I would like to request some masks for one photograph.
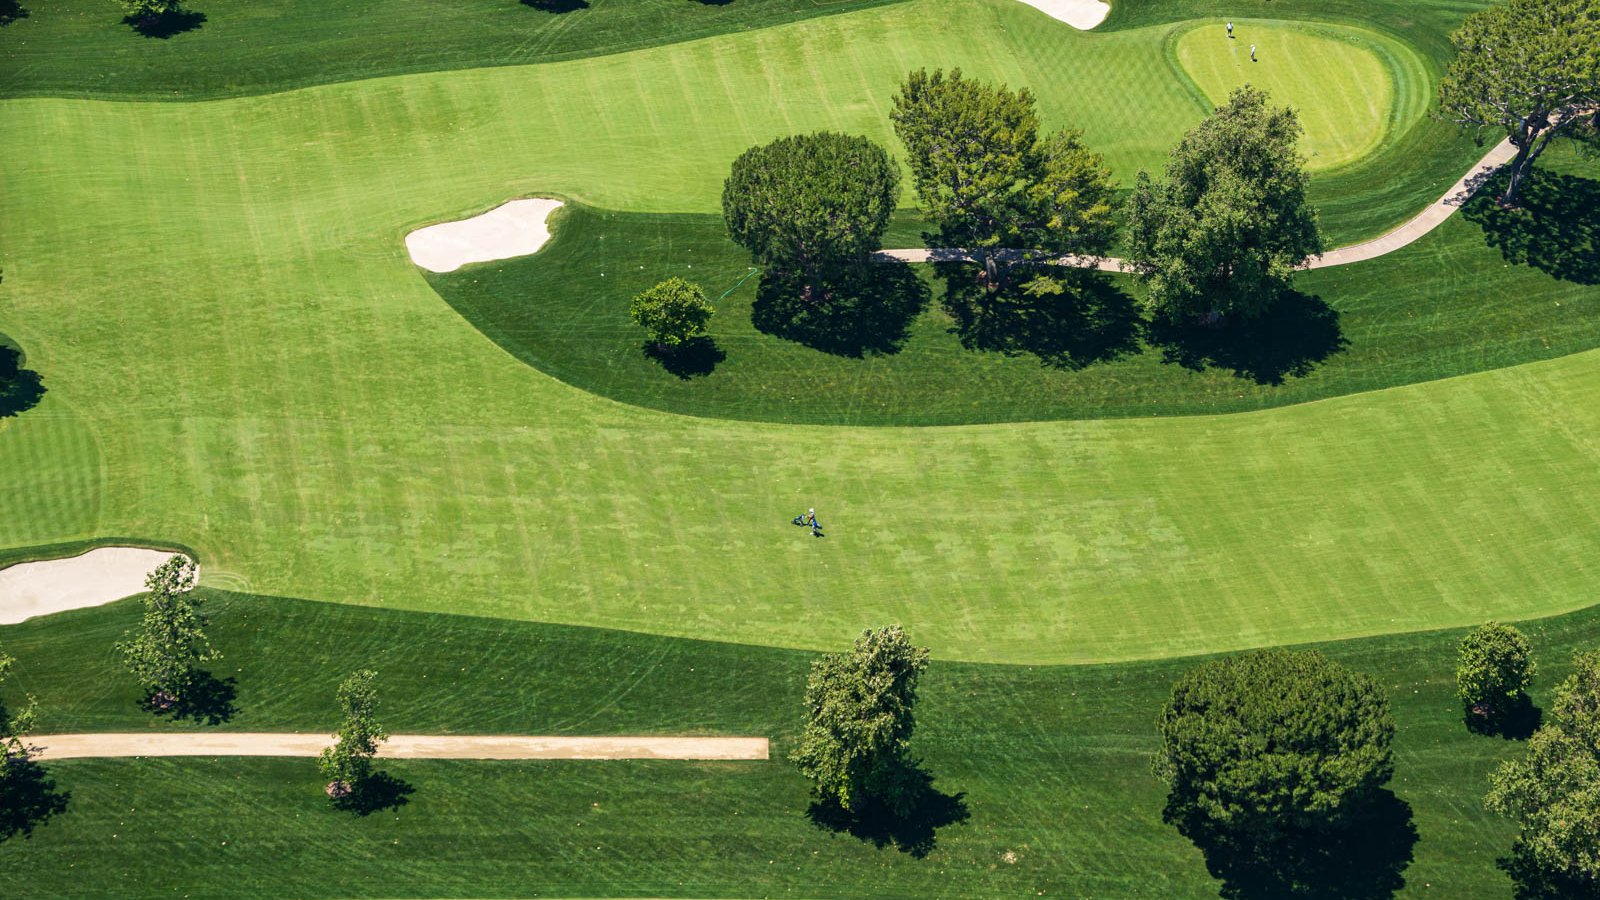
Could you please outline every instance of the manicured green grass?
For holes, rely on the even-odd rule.
[[[165,38],[146,38],[121,22],[124,13],[110,0],[17,0],[29,15],[0,29],[0,48],[8,62],[0,71],[0,96],[75,96],[138,99],[193,100],[274,92],[312,85],[417,72],[527,64],[623,52],[881,5],[895,0],[740,0],[726,3],[691,0],[553,0],[543,4],[504,0],[338,0],[188,0],[182,6],[205,16],[199,27]]]
[[[1600,346],[1600,291],[1523,265],[1509,267],[1478,224],[1457,219],[1417,246],[1369,263],[1305,274],[1298,283],[1308,300],[1248,341],[1239,353],[1201,371],[1164,361],[1169,344],[1155,344],[1143,333],[1132,278],[1107,278],[1108,325],[1068,317],[1056,330],[1069,332],[1071,353],[1059,357],[1047,341],[1013,355],[964,348],[942,303],[944,285],[922,266],[930,300],[897,350],[853,356],[827,353],[757,329],[751,322],[760,277],[751,275],[748,255],[729,241],[719,217],[627,215],[571,206],[559,214],[554,240],[536,255],[427,277],[436,290],[469,321],[512,355],[568,383],[623,402],[686,414],[792,423],[871,425],[917,425],[1234,412],[1289,404],[1551,358]],[[643,335],[627,316],[628,297],[673,274],[701,283],[719,308],[710,328],[718,352],[688,377],[678,377],[642,351]],[[1549,172],[1600,186],[1600,167],[1557,155]]]
[[[1414,111],[1394,109],[1395,93],[1389,66],[1371,49],[1372,43],[1360,30],[1345,28],[1314,29],[1309,26],[1238,19],[1231,41],[1224,27],[1212,22],[1189,31],[1176,40],[1174,51],[1179,62],[1214,104],[1222,105],[1233,90],[1248,84],[1267,92],[1274,102],[1295,108],[1305,135],[1300,148],[1313,167],[1330,169],[1362,158],[1381,143],[1391,120],[1409,121]],[[1258,49],[1255,61],[1250,58],[1250,47]]]
[[[342,673],[367,664],[380,670],[383,722],[396,731],[444,732],[761,734],[774,738],[775,758],[765,764],[393,762],[385,767],[415,788],[405,806],[362,819],[328,809],[312,760],[91,760],[51,763],[48,771],[71,796],[65,813],[5,845],[0,887],[8,895],[155,894],[409,896],[878,896],[1209,896],[1217,890],[1197,850],[1159,819],[1164,791],[1149,771],[1154,715],[1188,660],[1085,667],[990,666],[936,662],[924,678],[915,747],[944,792],[962,794],[971,819],[939,829],[933,853],[921,860],[817,829],[805,818],[806,784],[782,758],[797,732],[807,654],[609,631],[389,611],[209,592],[215,643],[227,656],[218,670],[237,679],[237,715],[220,729],[328,729],[333,719],[332,688]],[[1486,814],[1479,803],[1487,772],[1519,745],[1467,733],[1453,695],[1454,632],[1433,632],[1323,645],[1324,652],[1377,678],[1390,692],[1398,725],[1395,793],[1409,805],[1417,835],[1405,895],[1499,898],[1508,888],[1493,861],[1510,843],[1510,826]],[[197,728],[140,712],[109,645],[138,619],[134,600],[0,628],[0,643],[19,660],[7,693],[32,690],[45,708],[41,731]],[[1542,668],[1534,699],[1546,703],[1573,649],[1600,643],[1600,614],[1592,611],[1525,624]]]
[[[887,137],[886,104],[894,83],[912,65],[964,65],[974,75],[1033,85],[1052,125],[1080,121],[1120,169],[1154,160],[1202,110],[1198,97],[1148,60],[1174,26],[1080,36],[1015,3],[924,1],[580,62],[393,78],[206,104],[128,104],[36,99],[5,102],[0,235],[7,331],[48,379],[44,402],[0,432],[0,546],[15,547],[125,534],[194,547],[210,583],[354,603],[608,626],[803,648],[836,643],[866,624],[901,620],[949,658],[1043,662],[1147,657],[1546,614],[1593,603],[1588,561],[1600,518],[1595,359],[1585,357],[1241,417],[1034,424],[935,430],[793,427],[690,419],[612,403],[559,383],[504,353],[439,299],[401,250],[408,229],[542,191],[631,212],[713,211],[726,162],[750,144],[793,131],[828,126]],[[786,523],[808,505],[820,509],[830,537],[814,541]]]

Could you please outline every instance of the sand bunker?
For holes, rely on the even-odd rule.
[[[551,237],[546,222],[551,212],[563,205],[561,201],[537,198],[511,201],[486,213],[469,219],[428,226],[406,235],[405,242],[412,260],[423,268],[436,273],[450,272],[466,264],[524,256],[535,252]]]
[[[1079,30],[1089,30],[1099,25],[1106,17],[1111,7],[1100,0],[1022,0],[1027,4]]]
[[[0,624],[15,624],[35,616],[101,605],[143,592],[147,574],[176,554],[172,552],[128,547],[104,547],[70,558],[22,563],[0,570]]]

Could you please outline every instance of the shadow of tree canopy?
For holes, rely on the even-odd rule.
[[[1254,318],[1223,318],[1214,322],[1176,321],[1160,317],[1146,325],[1147,340],[1162,351],[1163,361],[1198,372],[1210,367],[1231,370],[1236,376],[1266,385],[1281,385],[1287,377],[1305,377],[1319,364],[1348,346],[1339,323],[1339,313],[1318,297],[1292,291]]]
[[[21,352],[0,342],[0,418],[17,415],[37,405],[46,391],[39,373],[21,367]]]
[[[523,5],[546,12],[557,14],[563,14],[587,8],[591,5],[587,0],[521,0]]]
[[[899,351],[909,336],[912,323],[924,311],[932,294],[908,263],[865,263],[833,272],[826,280],[825,299],[806,299],[801,277],[771,271],[763,273],[752,308],[752,323],[757,330],[835,355],[858,358],[871,354],[892,354]]]
[[[167,715],[176,720],[189,720],[199,724],[217,725],[229,721],[236,713],[237,679],[231,676],[223,680],[217,679],[211,672],[202,670],[195,673],[193,681],[184,692],[184,696],[173,705],[163,708],[153,703],[153,695],[145,699],[145,706],[158,715]]]
[[[1041,272],[1062,283],[1061,293],[1031,294],[1018,287],[990,294],[978,282],[979,266],[963,262],[936,262],[935,271],[946,283],[944,307],[955,323],[952,330],[966,349],[998,352],[1008,355],[1033,354],[1047,367],[1075,370],[1138,352],[1140,315],[1132,297],[1116,288],[1109,279],[1095,271],[1060,268]]]
[[[0,843],[20,833],[25,839],[37,827],[53,816],[65,812],[71,793],[56,790],[56,784],[39,764],[31,759],[14,757],[8,761],[0,778]]]
[[[1600,284],[1600,181],[1535,169],[1526,178],[1519,193],[1520,205],[1513,208],[1501,207],[1498,199],[1505,186],[1505,175],[1501,175],[1463,207],[1463,217],[1481,227],[1490,246],[1500,251],[1507,262],[1530,265],[1556,278],[1584,285]]]
[[[919,766],[912,763],[900,776],[912,785],[906,811],[899,814],[881,801],[871,801],[860,811],[845,810],[834,801],[813,801],[807,812],[808,818],[819,828],[836,833],[846,833],[860,840],[867,841],[880,849],[890,845],[915,858],[924,858],[937,846],[936,830],[948,825],[966,822],[971,816],[962,793],[947,795],[932,787],[933,777]]]
[[[349,795],[334,801],[335,808],[364,816],[386,810],[399,808],[409,802],[409,795],[416,791],[411,784],[384,771],[376,771],[354,788]]]
[[[663,347],[647,340],[642,348],[645,355],[659,363],[665,370],[683,380],[706,376],[712,373],[717,365],[726,359],[726,352],[721,350],[711,337],[701,336],[684,342],[675,348]]]
[[[20,19],[27,18],[29,14],[28,9],[22,6],[19,0],[0,0],[0,28]]]
[[[1590,879],[1579,879],[1567,873],[1552,872],[1542,867],[1535,860],[1520,840],[1514,845],[1511,855],[1497,859],[1497,866],[1512,879],[1514,900],[1600,900],[1600,884]]]
[[[1498,736],[1508,740],[1528,740],[1542,723],[1543,711],[1535,705],[1528,695],[1522,693],[1517,700],[1502,707],[1489,706],[1485,704],[1465,705],[1463,712],[1464,721],[1469,731],[1486,736]]]
[[[1390,897],[1405,885],[1404,870],[1409,866],[1418,837],[1409,804],[1383,788],[1339,824],[1329,828],[1273,831],[1257,840],[1241,839],[1215,829],[1206,822],[1179,823],[1179,830],[1203,852],[1209,873],[1223,882],[1220,895],[1227,900],[1267,900],[1271,898],[1310,898],[1314,900],[1379,900]]]
[[[202,12],[187,10],[180,8],[158,16],[144,16],[130,15],[121,20],[142,36],[154,39],[167,39],[177,35],[199,29],[207,20],[207,16]]]

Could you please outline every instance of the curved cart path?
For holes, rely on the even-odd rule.
[[[455,736],[394,734],[379,747],[379,757],[409,759],[485,759],[508,760],[547,759],[586,760],[651,759],[672,760],[768,760],[768,739],[752,737],[597,736]],[[38,734],[24,738],[32,757],[45,760],[98,757],[227,756],[315,757],[336,739],[331,735],[291,733],[151,733]]]
[[[1333,250],[1307,261],[1304,268],[1317,269],[1370,260],[1402,248],[1422,238],[1443,223],[1477,191],[1496,171],[1514,158],[1517,151],[1507,139],[1496,145],[1440,198],[1403,225],[1375,239]],[[967,251],[957,248],[919,248],[878,251],[874,256],[880,261],[896,261],[916,263],[947,261],[973,261]],[[1115,272],[1128,271],[1125,262],[1117,258],[1085,258],[1066,256],[1050,261],[1062,265],[1091,265],[1099,270]]]

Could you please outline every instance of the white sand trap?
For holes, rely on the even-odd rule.
[[[481,215],[469,219],[432,225],[417,230],[407,235],[405,241],[410,256],[417,265],[436,273],[450,272],[466,264],[511,258],[534,253],[550,238],[547,217],[564,203],[557,200],[536,198],[511,201]]]
[[[1079,30],[1090,30],[1099,25],[1106,17],[1110,10],[1109,4],[1098,0],[1021,0],[1029,5],[1058,20],[1062,21]]]
[[[104,547],[70,558],[20,563],[0,570],[0,624],[15,624],[35,616],[101,605],[143,592],[146,575],[173,556],[173,552],[127,547]]]

